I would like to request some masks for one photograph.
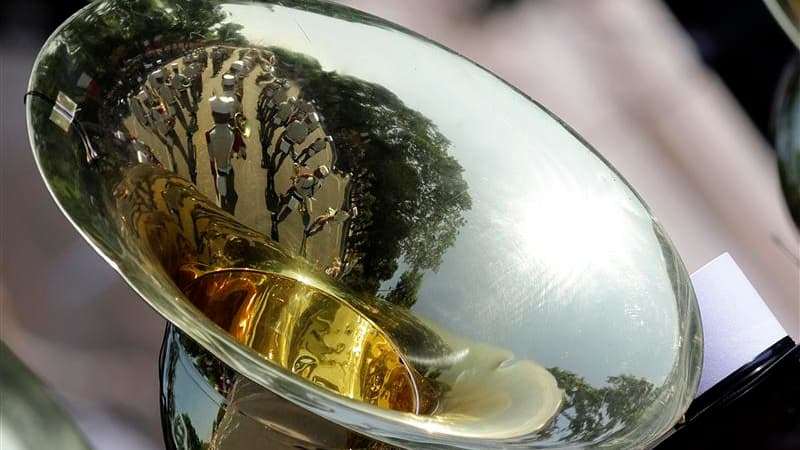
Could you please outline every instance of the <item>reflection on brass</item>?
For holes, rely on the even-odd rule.
[[[795,45],[800,49],[800,1],[796,0],[764,0],[773,16],[778,22]]]
[[[170,321],[161,358],[162,412],[167,448],[234,450],[256,448],[470,448],[643,447],[674,425],[692,398],[698,381],[702,343],[698,311],[685,268],[661,226],[627,183],[578,137],[545,110],[476,65],[390,23],[335,4],[306,0],[287,5],[269,2],[240,4],[213,0],[105,0],[90,5],[64,25],[44,46],[32,73],[27,111],[37,164],[56,200],[79,230],[149,304]]]
[[[67,448],[77,450],[86,450],[90,448],[82,433],[54,399],[53,395],[34,373],[20,361],[4,343],[0,341],[0,398],[2,402],[0,418],[0,448],[12,450],[37,450],[45,448]]]
[[[781,185],[788,210],[796,226],[800,230],[800,56],[796,56],[788,65],[785,70],[776,94],[776,105],[774,117],[774,124],[775,144]]]
[[[426,399],[426,408],[420,411],[421,396],[431,391],[422,387],[424,380],[409,364],[388,337],[365,317],[338,299],[309,287],[296,280],[263,272],[234,270],[214,272],[203,276],[189,285],[185,290],[187,296],[202,312],[244,344],[255,349],[272,362],[318,385],[340,394],[386,408],[415,413],[430,413],[435,399]]]

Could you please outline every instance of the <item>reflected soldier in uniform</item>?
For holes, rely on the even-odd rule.
[[[233,125],[241,134],[242,132],[244,138],[248,138],[250,133],[249,127],[247,125],[247,118],[244,116],[243,111],[242,98],[237,93],[235,87],[235,77],[230,74],[224,74],[222,82],[223,96],[229,97],[234,100],[233,107]]]
[[[295,159],[295,146],[302,144],[306,140],[309,135],[309,127],[305,122],[295,119],[288,124],[279,138],[277,147],[272,156],[271,167],[277,172],[287,156],[291,155],[293,160]]]
[[[207,68],[209,56],[207,51],[204,47],[196,50],[197,54],[195,59],[199,64],[202,72]]]
[[[269,50],[263,49],[259,49],[259,52],[261,57],[263,61],[273,67],[277,64],[277,59],[273,52]]]
[[[311,101],[300,101],[298,107],[299,119],[305,121],[309,126],[310,132],[312,132],[321,126],[321,120],[316,110],[316,106],[313,100]]]
[[[287,126],[295,111],[296,98],[292,97],[283,102],[268,114],[267,121],[263,127],[265,132],[261,134],[262,154],[262,167],[266,168],[266,159],[268,151],[271,146],[274,134],[278,128]],[[277,150],[273,152],[273,161],[277,153],[281,152],[286,153],[289,149],[279,142]],[[277,170],[274,161],[270,169]]]
[[[280,210],[274,218],[273,223],[277,224],[285,220],[287,216],[299,206],[304,213],[304,222],[312,212],[312,201],[316,193],[321,188],[322,182],[330,173],[329,169],[325,165],[321,165],[311,173],[301,172],[300,166],[294,165],[295,174],[292,178],[293,184],[282,197]]]
[[[165,73],[164,69],[160,69],[154,72],[156,84],[157,82],[156,90],[164,105],[168,107],[168,113],[179,120],[186,131],[188,128],[185,117],[178,103],[178,99],[174,90],[170,83],[168,78]]]
[[[190,83],[191,83],[192,96],[195,102],[195,112],[197,109],[197,105],[203,96],[203,81],[202,77],[203,73],[202,66],[200,63],[195,61],[190,65],[191,69]]]
[[[265,55],[260,52],[256,52],[254,55],[254,63],[258,65],[261,69],[262,73],[256,77],[256,84],[273,81],[275,79],[274,68],[271,60],[274,60],[274,55],[271,55],[271,59],[265,57]]]
[[[255,68],[256,64],[253,57],[249,54],[243,58],[242,61],[244,64],[242,75],[243,78],[247,77],[252,71]]]
[[[156,69],[148,74],[147,79],[148,82],[152,90],[157,93],[157,89],[160,83],[159,83],[157,79],[160,75],[161,73],[161,69]],[[159,59],[158,64],[160,64],[160,60]]]
[[[334,258],[330,266],[327,267],[324,272],[329,276],[334,279],[338,279],[342,273],[342,268],[343,264],[339,257],[334,257]]]
[[[234,108],[234,99],[230,97],[212,97],[209,101],[211,106],[212,114],[215,125],[205,133],[214,180],[220,206],[233,215],[238,197],[235,189],[234,171],[231,162],[234,155],[246,159],[246,145],[240,133],[230,124]]]
[[[173,89],[177,94],[177,96],[182,106],[188,111],[192,111],[192,105],[190,101],[188,90],[190,86],[190,81],[184,74],[180,73],[179,67],[177,63],[173,63],[171,66],[173,72],[170,83]]]
[[[174,130],[174,118],[171,118],[163,104],[159,103],[151,110],[152,125],[155,129],[157,137],[164,143],[170,155],[172,170],[177,173],[178,169],[174,153],[174,149],[176,146],[188,162],[185,151],[180,140]]]
[[[129,143],[130,151],[135,154],[136,158],[139,163],[150,163],[162,167],[160,161],[156,158],[151,149],[151,148],[144,143],[138,140],[137,135],[131,135]]]
[[[268,123],[268,120],[271,110],[274,106],[273,99],[279,89],[286,87],[288,93],[288,82],[284,79],[274,79],[265,85],[260,92],[257,104],[257,109],[258,119],[265,127]]]
[[[136,95],[130,94],[128,97],[128,103],[130,111],[140,125],[147,128],[151,127],[149,114],[146,108],[146,92],[142,90]]]
[[[318,216],[305,230],[305,236],[310,237],[318,233],[323,230],[326,224],[337,222],[342,223],[352,218],[357,217],[358,213],[357,207],[353,205],[350,209],[346,211],[341,209],[337,210],[332,208],[328,208],[327,212]]]
[[[246,75],[244,62],[241,60],[236,60],[230,65],[229,73],[234,76],[235,80],[235,90],[240,101],[243,97],[243,80]]]
[[[242,98],[236,90],[235,85],[236,84],[234,75],[229,74],[224,74],[222,81],[222,85],[223,95],[233,98],[235,102],[234,107],[234,114],[243,112],[242,103]]]
[[[215,46],[212,50],[211,56],[212,64],[212,77],[216,77],[219,73],[222,67],[223,63],[225,59],[225,54],[223,50],[220,46]]]
[[[313,143],[312,143],[300,152],[295,161],[297,163],[302,166],[305,166],[308,160],[325,149],[328,143],[332,143],[334,139],[330,136],[318,137]]]
[[[273,94],[269,99],[266,104],[268,110],[273,110],[276,106],[290,98],[289,92],[291,87],[287,80],[283,80],[278,88],[274,90]]]
[[[193,103],[190,109],[194,114],[197,111],[199,102],[202,97],[202,71],[201,64],[192,56],[187,56],[184,60],[184,74],[189,81],[191,92],[191,97]]]
[[[266,125],[270,134],[273,134],[277,128],[286,126],[293,117],[296,112],[296,107],[297,99],[294,97],[289,97],[273,106],[269,106],[269,110],[266,119]],[[283,93],[283,87],[278,91]],[[271,136],[269,140],[271,143]]]

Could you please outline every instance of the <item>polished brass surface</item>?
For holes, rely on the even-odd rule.
[[[776,106],[773,120],[774,124],[775,144],[781,185],[789,212],[796,226],[800,231],[800,53],[787,66],[776,94]]]
[[[4,343],[0,341],[0,447],[4,450],[33,450],[61,448],[75,450],[86,450],[90,448],[83,435],[72,420],[54,400],[53,395],[34,373],[20,361]]]
[[[764,0],[772,14],[796,46],[800,49],[800,0]]]
[[[168,325],[162,353],[161,372],[163,390],[162,414],[165,430],[169,434],[168,449],[197,449],[206,447],[218,450],[232,450],[244,448],[266,448],[278,450],[345,448],[379,450],[392,450],[396,447],[380,443],[315,415],[267,390],[231,370],[222,362],[206,351],[189,337]]]
[[[167,446],[181,448],[434,448],[643,447],[673,426],[692,398],[698,381],[702,348],[699,315],[687,273],[665,233],[632,188],[582,140],[546,110],[476,65],[398,26],[348,8],[317,1],[242,3],[210,0],[108,1],[93,3],[64,24],[44,46],[32,73],[27,111],[35,157],[55,200],[83,235],[152,307],[170,321],[162,357],[162,408]]]
[[[340,394],[386,408],[415,413],[430,413],[435,405],[436,396],[430,395],[425,408],[420,408],[421,396],[432,389],[423,389],[424,378],[418,374],[380,328],[344,302],[293,279],[266,272],[227,270],[207,274],[190,284],[185,290],[188,299],[205,314],[241,342],[256,350],[272,362],[310,381]]]
[[[781,185],[789,212],[796,226],[800,229],[800,53],[796,53],[793,59],[787,64],[775,95],[775,108],[773,114],[774,136]],[[800,51],[800,0],[766,0],[766,3],[776,20],[783,28],[796,47]]]

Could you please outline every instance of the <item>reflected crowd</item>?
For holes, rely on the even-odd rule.
[[[344,245],[350,219],[358,216],[358,207],[351,197],[350,176],[335,168],[336,148],[333,137],[326,132],[323,116],[318,112],[313,99],[305,99],[298,84],[276,74],[277,56],[268,49],[217,45],[184,49],[158,49],[144,55],[153,61],[140,64],[144,69],[127,82],[138,87],[129,91],[123,130],[116,132],[140,162],[154,163],[188,178],[229,214],[249,217],[246,223],[278,241],[298,249],[299,254],[320,265],[320,269],[335,279],[347,272],[349,258]],[[251,191],[254,183],[263,184],[263,197],[248,195],[240,202],[241,187],[237,182],[236,171],[245,172],[246,190]],[[331,230],[318,243],[310,241],[325,230]],[[130,61],[126,67],[136,67],[138,61]],[[244,214],[236,208],[248,210]]]

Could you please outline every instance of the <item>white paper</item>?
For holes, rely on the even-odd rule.
[[[704,342],[704,358],[698,396],[733,372],[752,360],[762,352],[787,335],[772,313],[730,255],[726,253],[719,256],[694,273],[691,277],[698,301],[703,324]]]

